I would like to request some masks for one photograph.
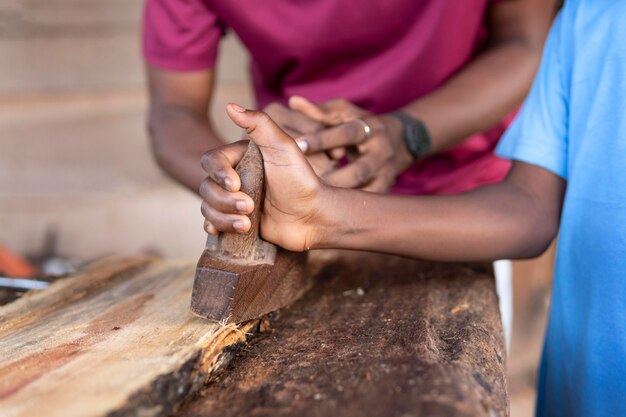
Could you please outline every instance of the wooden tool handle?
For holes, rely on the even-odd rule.
[[[240,177],[241,183],[240,191],[250,196],[254,202],[254,211],[249,215],[251,222],[251,229],[246,233],[225,233],[221,234],[218,240],[218,246],[224,255],[234,259],[253,259],[254,253],[259,236],[260,212],[264,196],[264,168],[262,155],[259,148],[254,142],[250,141],[247,149],[242,159],[235,168]]]

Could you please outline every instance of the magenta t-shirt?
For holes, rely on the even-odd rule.
[[[143,46],[145,59],[151,66],[177,71],[190,71],[208,69],[214,66],[221,37],[227,29],[233,30],[246,46],[252,57],[251,68],[256,97],[260,108],[274,101],[285,103],[290,96],[299,95],[315,102],[342,97],[371,112],[382,113],[396,110],[439,87],[460,70],[483,48],[487,36],[485,24],[487,10],[493,0],[268,0],[258,2],[239,0],[147,0],[144,19]],[[404,194],[437,194],[462,192],[483,184],[501,181],[509,170],[509,162],[494,156],[493,150],[505,127],[503,122],[489,131],[469,138],[460,145],[444,153],[420,160],[398,177],[393,192]]]

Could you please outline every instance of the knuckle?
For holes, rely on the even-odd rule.
[[[212,169],[208,171],[209,177],[214,182],[221,185],[223,188],[224,184],[224,180],[226,176],[223,170],[219,169]]]
[[[220,167],[213,172],[214,173],[214,177],[217,183],[223,185],[221,186],[225,187],[225,182],[228,177],[228,175],[224,169]]]
[[[211,165],[213,150],[202,155],[201,160],[201,164],[204,170],[207,171]]]
[[[365,183],[369,180],[371,176],[371,172],[370,168],[366,165],[362,165],[356,170],[355,175],[355,177],[357,181],[361,184]]]
[[[268,113],[263,111],[261,112],[259,112],[257,116],[257,120],[259,124],[263,124],[267,123],[271,121],[271,119]]]
[[[211,152],[208,153],[208,161],[211,163],[215,162],[216,163],[223,162],[228,160],[228,158],[223,148],[224,147],[220,147]]]
[[[211,222],[218,230],[223,231],[228,231],[228,227],[229,225],[227,221],[222,217],[218,217],[211,219]]]
[[[230,225],[227,219],[227,215],[217,211],[211,208],[210,204],[203,202],[202,208],[202,212],[206,220],[210,222],[215,228],[221,231],[227,230]]]
[[[199,193],[203,198],[207,198],[209,195],[209,191],[210,189],[209,184],[207,179],[205,179],[200,185],[199,189]]]
[[[201,213],[202,213],[204,217],[208,219],[210,212],[209,205],[207,201],[205,200],[203,200],[201,204]]]
[[[378,154],[382,156],[380,157],[386,161],[392,160],[395,154],[394,148],[391,145],[388,141],[380,141],[383,142],[383,143],[380,150]]]
[[[358,139],[365,135],[361,135],[364,131],[362,125],[358,122],[356,121],[353,121],[346,123],[342,126],[344,126],[345,134],[349,137],[356,142],[357,141],[361,141]]]
[[[328,105],[333,106],[344,106],[350,103],[349,102],[349,101],[342,97],[334,97],[327,101]]]
[[[324,144],[326,141],[323,133],[316,133],[302,139],[307,143],[309,152],[316,152],[324,149]]]
[[[212,178],[216,178],[216,173],[220,172],[225,159],[225,156],[222,150],[218,149],[207,152],[203,155],[201,159],[201,164],[206,173]]]

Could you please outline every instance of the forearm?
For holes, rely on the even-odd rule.
[[[458,74],[436,91],[414,102],[405,108],[407,112],[425,123],[431,136],[431,153],[435,154],[455,146],[471,135],[487,130],[500,122],[521,103],[530,86],[540,58],[540,50],[522,42],[511,42],[488,50]]]
[[[317,247],[338,248],[382,252],[422,259],[441,261],[475,261],[532,257],[542,253],[555,236],[558,225],[559,210],[557,206],[548,210],[538,205],[535,199],[508,183],[504,183],[485,187],[462,195],[417,197],[391,196],[337,188],[328,189],[326,212],[330,213]]]
[[[154,155],[161,168],[171,177],[195,193],[197,194],[200,184],[207,175],[202,168],[200,162],[202,155],[206,152],[223,144],[214,132],[206,117],[200,117],[176,105],[169,105],[150,109],[149,127]]]
[[[510,0],[505,2],[498,2],[490,6],[486,15],[486,23],[489,37],[486,49],[438,89],[407,106],[406,110],[425,123],[432,137],[431,153],[437,153],[455,146],[471,135],[490,129],[519,106],[528,90],[540,61],[544,42],[555,13],[555,0]]]

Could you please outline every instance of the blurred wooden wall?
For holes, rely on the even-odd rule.
[[[140,50],[140,22],[143,0],[1,0],[0,5],[0,243],[22,253],[33,254],[40,250],[47,232],[56,235],[55,251],[63,255],[86,259],[113,252],[128,254],[149,251],[171,256],[196,257],[202,249],[204,236],[198,198],[174,185],[160,172],[153,162],[145,131],[146,95],[144,89],[144,73]],[[219,130],[227,137],[240,138],[239,130],[226,120],[223,109],[228,99],[250,104],[250,91],[247,73],[247,56],[234,37],[228,37],[222,47],[213,117]]]

